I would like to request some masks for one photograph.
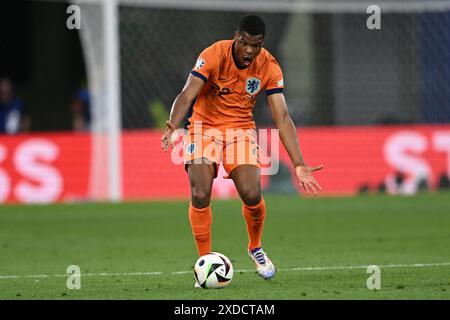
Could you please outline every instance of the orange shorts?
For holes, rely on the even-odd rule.
[[[190,132],[183,137],[183,157],[185,166],[190,163],[206,163],[215,165],[215,177],[217,177],[218,167],[221,162],[228,175],[224,178],[229,178],[231,171],[239,165],[253,165],[260,168],[259,155],[259,147],[257,143],[256,130],[252,129],[244,130],[222,131],[222,130],[213,129],[204,131],[201,133],[194,133]]]

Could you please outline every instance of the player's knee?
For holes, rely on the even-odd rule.
[[[261,200],[261,194],[260,190],[256,190],[246,190],[242,195],[242,200],[246,205],[250,206],[254,206],[259,204]]]
[[[192,195],[192,202],[193,206],[200,209],[209,206],[211,198],[211,194],[208,192],[201,190],[193,190]]]

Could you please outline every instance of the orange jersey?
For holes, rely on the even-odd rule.
[[[240,68],[234,60],[233,47],[234,40],[223,40],[215,43],[206,49],[200,54],[191,74],[201,78],[205,83],[191,110],[192,114],[188,119],[188,127],[191,132],[194,121],[202,121],[202,128],[233,129],[248,129],[255,128],[252,112],[255,104],[257,95],[264,90],[268,94],[282,92],[284,86],[281,68],[273,56],[263,48],[259,54],[247,68]]]

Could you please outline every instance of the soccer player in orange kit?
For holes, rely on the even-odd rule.
[[[183,139],[183,154],[191,188],[191,201],[189,207],[189,218],[199,257],[211,251],[211,227],[212,215],[210,207],[212,185],[221,160],[229,178],[233,180],[243,204],[242,212],[246,222],[249,241],[248,254],[255,264],[257,271],[262,278],[269,279],[275,275],[275,267],[261,246],[261,240],[266,210],[264,199],[261,194],[259,161],[255,127],[252,112],[258,94],[265,89],[270,110],[282,142],[289,155],[300,185],[308,195],[311,190],[315,195],[321,188],[311,173],[323,168],[323,165],[311,167],[305,164],[300,149],[295,126],[290,118],[284,96],[282,92],[284,87],[282,71],[274,57],[264,48],[265,24],[259,16],[249,15],[241,20],[233,40],[225,40],[216,42],[202,52],[190,74],[184,87],[173,103],[166,129],[161,138],[163,148],[165,152],[172,143],[171,136],[183,119],[188,116],[186,124],[188,132]],[[232,129],[236,130],[231,136],[227,133]]]

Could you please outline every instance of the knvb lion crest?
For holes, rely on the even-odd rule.
[[[259,79],[255,78],[248,78],[246,82],[246,90],[250,95],[254,95],[255,94],[259,91],[261,82]]]
[[[188,145],[186,149],[187,154],[191,155],[192,154],[195,152],[196,147],[195,143],[192,143]]]

